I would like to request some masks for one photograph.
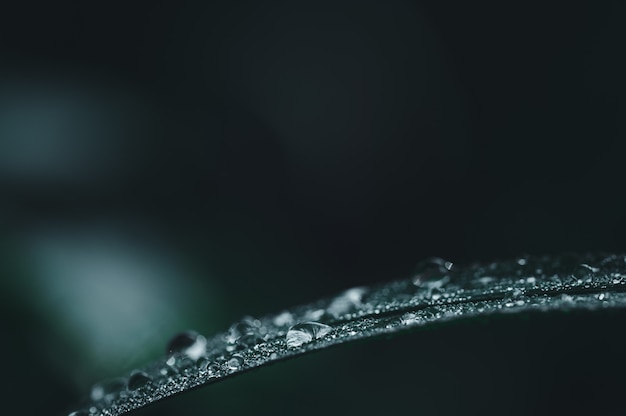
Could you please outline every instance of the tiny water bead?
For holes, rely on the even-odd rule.
[[[185,331],[174,336],[167,345],[166,352],[169,354],[177,353],[184,354],[195,360],[205,354],[207,341],[205,337],[194,331]]]
[[[152,383],[152,379],[146,372],[139,370],[134,370],[130,375],[127,384],[127,389],[133,391],[148,385]]]
[[[166,378],[170,378],[176,376],[177,374],[177,372],[173,369],[170,367],[164,367],[160,369],[159,373],[162,377]]]
[[[286,343],[288,347],[297,347],[323,337],[331,332],[332,328],[331,326],[317,322],[304,322],[292,326],[288,331],[286,335]]]

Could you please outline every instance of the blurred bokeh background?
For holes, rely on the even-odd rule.
[[[458,264],[507,258],[523,254],[626,250],[626,197],[622,162],[626,151],[625,2],[613,2],[319,1],[188,1],[113,4],[106,2],[3,2],[0,8],[0,304],[4,323],[2,405],[18,414],[65,414],[85,395],[94,381],[124,373],[161,355],[168,336],[190,327],[207,334],[224,330],[239,317],[274,312],[352,287],[408,276],[419,259],[440,255]],[[594,331],[611,320],[584,319],[550,324],[536,320],[450,330],[320,354],[245,376],[146,410],[143,414],[239,414],[243,413],[318,414],[334,402],[336,412],[399,412],[406,408],[476,413],[519,399],[525,406],[508,409],[511,413],[551,409],[548,391],[573,394],[579,389],[620,385],[610,377],[616,359],[562,379],[570,361],[555,362],[548,351],[614,350],[618,341],[586,336],[579,346],[573,331]],[[457,406],[444,400],[449,387],[465,391]],[[346,400],[344,394],[370,398],[367,406]],[[544,383],[531,401],[530,378]],[[526,361],[499,365],[523,350]],[[365,379],[390,380],[367,388]]]

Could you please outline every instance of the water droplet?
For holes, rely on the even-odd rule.
[[[335,318],[338,318],[348,313],[353,312],[360,306],[363,296],[367,291],[367,289],[363,287],[355,287],[347,290],[332,300],[326,311]]]
[[[152,381],[151,377],[146,373],[142,371],[138,370],[134,370],[130,375],[127,385],[128,390],[133,391],[145,386],[149,385]]]
[[[453,268],[453,263],[437,257],[433,257],[421,261],[415,266],[414,274],[446,273],[448,272]]]
[[[227,362],[227,364],[228,368],[232,370],[236,370],[240,369],[243,365],[244,363],[244,359],[242,356],[238,355],[233,355]]]
[[[197,367],[200,371],[206,371],[208,366],[211,362],[209,359],[202,357],[204,358],[200,358],[196,363]]]
[[[177,358],[176,363],[176,368],[181,372],[185,373],[185,374],[190,372],[194,367],[195,369],[195,361],[189,357],[187,356],[182,356]]]
[[[165,363],[166,365],[161,368],[159,372],[163,377],[170,378],[176,376],[178,372],[177,371],[174,366],[175,366],[176,362],[176,357],[172,356],[167,359]]]
[[[512,298],[517,298],[521,297],[524,293],[524,291],[519,288],[514,288],[509,294],[511,299]]]
[[[401,316],[401,323],[405,325],[409,325],[418,323],[419,319],[417,314],[412,312],[407,312]]]
[[[597,299],[601,301],[604,301],[609,299],[610,295],[608,292],[602,292],[597,295]]]
[[[516,260],[516,261],[518,265],[522,266],[526,265],[528,260],[524,257],[521,257]]]
[[[229,350],[234,350],[236,345],[243,348],[252,346],[262,341],[261,332],[262,325],[260,321],[251,317],[245,317],[233,324],[229,329],[224,338],[230,347]]]
[[[220,369],[219,365],[215,363],[212,363],[207,366],[208,375],[209,374],[210,376],[214,376],[218,374],[219,374]]]
[[[191,359],[196,360],[204,354],[206,350],[206,339],[204,336],[200,335],[194,331],[185,331],[174,336],[170,341],[167,346],[166,352],[169,354],[177,353],[184,354],[190,357]]]
[[[416,273],[413,279],[413,284],[421,288],[426,289],[426,296],[431,297],[433,289],[441,289],[450,280],[449,273],[454,263],[438,258],[430,258],[419,263],[416,267]]]
[[[596,268],[584,263],[577,265],[574,269],[570,278],[575,283],[581,284],[585,280],[590,279],[593,275],[599,271],[599,268]]]
[[[288,331],[286,335],[286,342],[288,347],[298,347],[304,344],[323,337],[329,333],[330,333],[332,328],[328,325],[322,324],[318,322],[304,322],[292,326]]]
[[[107,380],[96,384],[92,387],[91,391],[90,396],[93,401],[100,401],[102,400],[109,401],[115,398],[120,392],[126,388],[126,381],[122,378],[117,378],[115,379]]]

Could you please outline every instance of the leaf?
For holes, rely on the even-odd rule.
[[[626,304],[626,257],[614,255],[559,256],[557,257],[526,257],[511,261],[453,269],[452,263],[436,258],[421,263],[412,278],[368,288],[362,287],[353,288],[333,297],[260,318],[246,317],[232,325],[227,332],[208,338],[191,331],[176,335],[167,346],[167,356],[124,377],[96,384],[91,390],[91,402],[71,416],[103,415],[114,416],[134,410],[179,393],[213,383],[258,367],[348,342],[401,333],[446,322],[495,314],[621,308]]]

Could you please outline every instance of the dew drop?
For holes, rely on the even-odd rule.
[[[581,263],[575,267],[572,273],[571,278],[573,280],[577,283],[582,283],[586,279],[590,278],[599,271],[599,268],[596,268],[584,263]]]
[[[441,289],[450,280],[449,273],[453,266],[453,263],[437,257],[422,261],[416,266],[415,273],[413,280],[413,284],[421,288],[426,289],[426,293],[430,298],[433,289]]]
[[[170,378],[176,376],[178,372],[177,371],[174,367],[176,363],[176,359],[173,355],[172,357],[169,357],[165,363],[166,365],[161,368],[159,372],[163,377]]]
[[[612,272],[611,274],[610,272],[610,277],[614,279],[621,279],[622,277],[622,275],[620,273],[616,272]]]
[[[304,323],[299,323],[291,327],[286,334],[286,342],[288,347],[298,347],[304,344],[323,337],[329,333],[330,333],[332,328],[328,325],[317,322],[302,322]]]
[[[209,374],[210,376],[214,376],[218,374],[219,374],[220,369],[219,365],[215,363],[212,363],[207,366],[208,375]]]
[[[438,257],[433,257],[421,261],[415,266],[414,274],[418,275],[421,274],[442,273],[446,273],[450,271],[453,267],[453,263]]]
[[[248,334],[239,338],[236,343],[238,347],[243,348],[247,348],[252,347],[261,343],[264,341],[262,337],[258,334]]]
[[[115,398],[120,392],[126,388],[126,383],[124,379],[120,378],[108,380],[96,384],[92,387],[91,391],[90,396],[93,401],[100,401],[102,400],[109,401]]]
[[[209,359],[205,358],[201,358],[196,362],[197,368],[201,371],[206,371],[208,366],[211,362]]]
[[[242,356],[238,355],[233,355],[227,362],[227,367],[232,370],[236,370],[240,369],[243,365],[244,363],[244,359]]]
[[[417,314],[412,312],[407,312],[401,316],[401,323],[405,325],[410,325],[415,324],[419,322],[419,319]]]
[[[152,379],[148,374],[142,371],[138,370],[134,370],[130,375],[127,385],[128,390],[133,391],[148,385],[152,383]]]
[[[231,351],[236,346],[247,347],[251,346],[262,341],[261,332],[262,326],[260,321],[251,317],[245,317],[233,324],[229,329],[224,338],[229,345]]]
[[[187,373],[192,370],[195,366],[195,361],[189,357],[187,356],[180,356],[176,361],[176,367],[180,372]]]
[[[168,354],[179,353],[189,356],[191,359],[196,360],[204,354],[206,350],[206,338],[194,331],[185,331],[174,336],[168,343],[166,351]]]

